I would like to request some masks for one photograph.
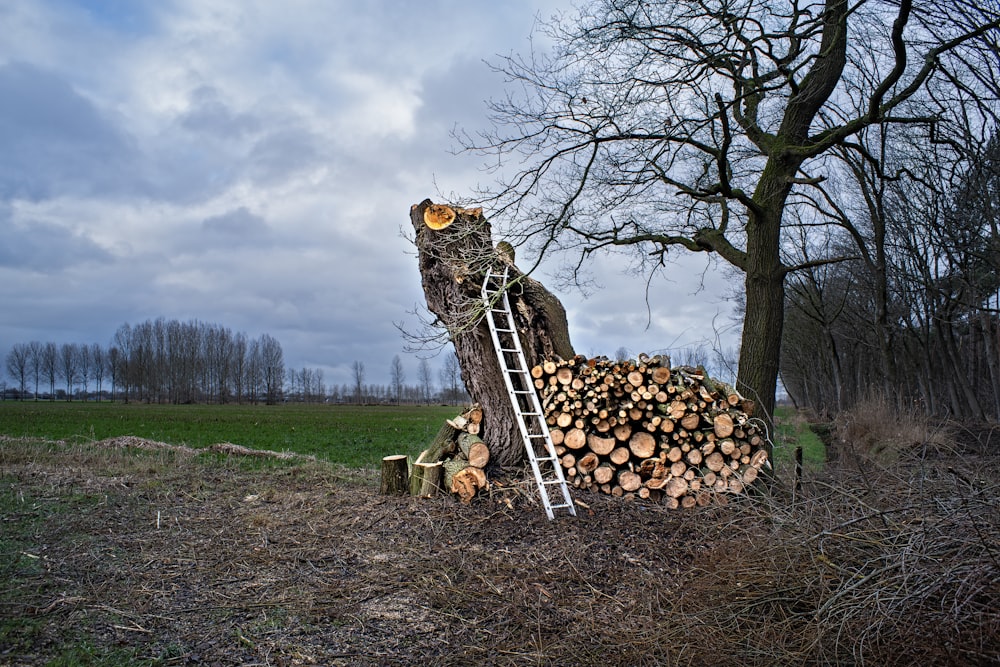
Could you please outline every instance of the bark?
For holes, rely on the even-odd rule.
[[[471,399],[482,407],[483,420],[480,435],[489,444],[493,462],[501,466],[511,466],[520,463],[524,456],[524,447],[486,322],[482,315],[480,288],[487,269],[501,270],[508,266],[511,280],[517,280],[508,293],[529,368],[546,359],[574,357],[565,311],[560,301],[540,283],[525,275],[512,263],[510,250],[495,248],[489,223],[480,210],[454,208],[454,220],[440,229],[432,229],[425,221],[424,213],[434,205],[429,199],[411,208],[411,222],[414,226],[420,273],[428,310],[433,313],[453,344],[461,367],[462,378]]]

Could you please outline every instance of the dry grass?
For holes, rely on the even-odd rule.
[[[86,637],[99,661],[90,664],[434,665],[974,665],[1000,662],[1000,460],[996,457],[906,457],[887,468],[868,458],[841,456],[838,466],[810,474],[794,500],[781,491],[688,512],[598,495],[578,495],[589,507],[576,518],[549,522],[528,494],[500,489],[467,507],[446,498],[427,500],[379,497],[374,475],[307,460],[266,465],[235,456],[213,458],[172,448],[52,446],[20,441],[0,443],[0,495],[8,538],[0,539],[0,574],[9,593],[0,595],[0,663],[39,665],[60,657]]]
[[[931,419],[914,408],[899,409],[883,396],[874,393],[849,410],[843,412],[836,418],[834,426],[844,453],[883,465],[890,465],[901,460],[925,457],[929,454],[953,455],[959,452],[956,440],[956,426]]]

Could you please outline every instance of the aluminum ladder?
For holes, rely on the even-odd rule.
[[[512,313],[507,291],[508,271],[506,267],[500,275],[488,268],[483,282],[481,292],[485,314],[496,353],[532,470],[548,519],[553,520],[555,510],[566,510],[572,517],[577,515],[545,418],[525,357]]]

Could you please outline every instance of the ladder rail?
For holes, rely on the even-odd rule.
[[[505,267],[502,274],[493,273],[492,268],[488,268],[482,286],[481,294],[492,341],[504,377],[504,381],[540,495],[548,518],[554,519],[554,509],[565,509],[573,516],[577,515],[555,449],[539,398],[534,389],[512,312],[507,290],[508,271]],[[558,485],[563,501],[553,503],[547,487]],[[542,440],[546,454],[540,457],[535,449],[534,440]],[[546,461],[552,472],[552,478],[546,480],[542,465]],[[497,327],[497,313],[506,319],[503,327]],[[499,286],[494,292],[490,291],[490,280],[499,281]],[[501,333],[513,340],[506,348],[501,338]],[[506,354],[512,355],[517,365],[516,369],[508,363]],[[514,379],[519,375],[524,389],[515,388]],[[532,425],[538,433],[532,433],[524,417],[531,417]],[[528,405],[522,406],[522,398],[526,398]]]

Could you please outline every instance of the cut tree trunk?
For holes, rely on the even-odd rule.
[[[410,479],[410,495],[420,497],[433,497],[437,495],[440,490],[443,472],[443,464],[439,461],[431,463],[429,462],[420,462],[414,463]]]
[[[407,456],[403,455],[390,455],[382,459],[380,494],[385,495],[405,495],[409,493],[408,468]]]
[[[481,437],[489,444],[493,462],[501,466],[517,465],[524,457],[523,444],[486,321],[482,318],[481,285],[487,268],[499,271],[507,267],[512,285],[508,292],[528,367],[553,359],[570,359],[574,357],[565,311],[560,301],[540,283],[523,274],[514,264],[509,250],[495,248],[490,225],[480,209],[471,210],[434,204],[426,200],[411,207],[411,222],[414,228],[420,273],[427,306],[454,345],[465,386],[471,398],[482,407]],[[452,210],[454,217],[447,223],[450,217],[444,209]]]

